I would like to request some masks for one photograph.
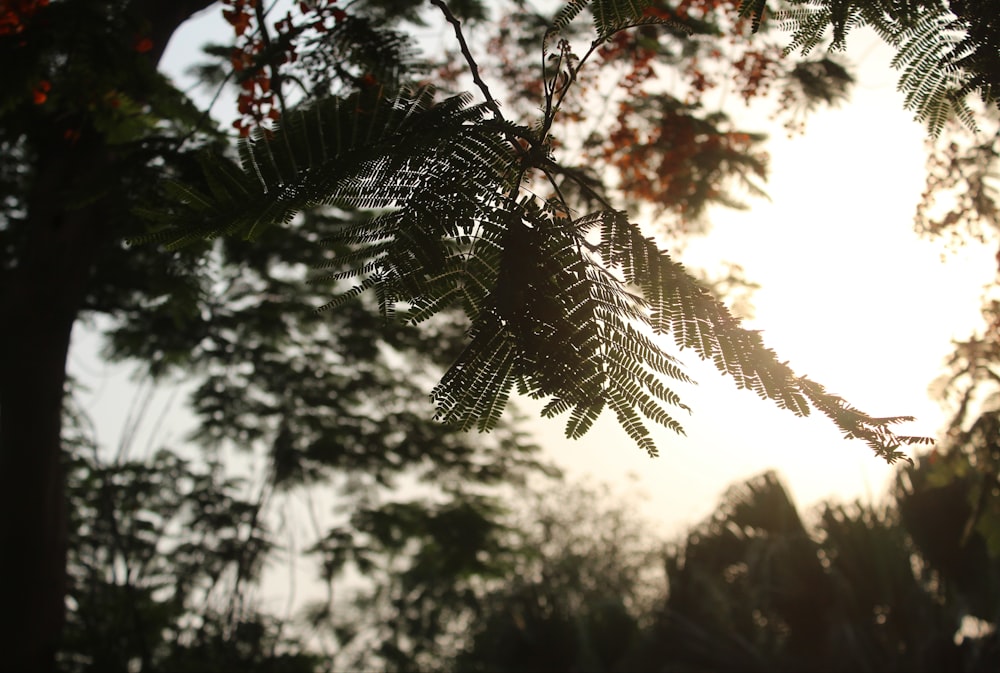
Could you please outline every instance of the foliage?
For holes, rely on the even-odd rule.
[[[446,501],[413,500],[408,502],[396,500],[355,513],[348,527],[332,530],[309,551],[321,557],[330,597],[337,574],[352,566],[364,575],[366,581],[349,592],[349,599],[318,601],[307,607],[308,618],[315,625],[318,637],[338,648],[337,666],[360,670],[380,669],[396,671],[437,670],[464,639],[463,626],[477,610],[483,586],[508,579],[514,566],[512,560],[524,552],[512,545],[507,519],[507,507],[502,498],[452,492]]]
[[[36,72],[4,71],[32,85],[40,67],[48,83],[47,99],[12,93],[1,127],[5,149],[0,177],[4,195],[0,243],[4,248],[4,307],[42,254],[33,253],[32,235],[51,230],[69,236],[78,217],[87,238],[71,252],[87,269],[76,286],[84,296],[69,321],[88,315],[108,337],[106,357],[136,362],[153,377],[197,376],[192,405],[199,422],[197,438],[213,457],[235,450],[260,458],[270,498],[257,523],[271,522],[291,500],[307,497],[306,487],[320,483],[340,503],[339,524],[359,511],[379,516],[383,494],[402,483],[422,485],[457,508],[481,499],[490,488],[550,469],[537,463],[535,445],[507,427],[480,443],[433,422],[425,392],[451,358],[464,324],[447,314],[418,328],[385,323],[360,302],[323,315],[313,310],[336,286],[335,281],[306,283],[304,268],[318,262],[318,240],[356,215],[345,211],[328,217],[310,213],[307,227],[260,239],[263,248],[229,240],[168,253],[150,248],[126,250],[120,243],[135,222],[132,210],[172,178],[201,176],[192,150],[222,139],[210,120],[152,68],[131,38],[140,28],[133,12],[112,12],[114,3],[90,2],[40,9],[21,46],[5,41],[1,46],[33,66]],[[206,583],[220,581],[219,571],[233,572],[243,539],[230,537],[229,517],[245,516],[262,503],[240,501],[231,485],[165,454],[153,462],[83,463],[71,473],[73,518],[69,527],[75,606],[60,646],[67,667],[165,669],[312,666],[313,659],[297,656],[271,617],[238,602],[247,600],[259,568],[243,567],[239,586],[218,587],[206,598]],[[86,171],[39,198],[50,165],[78,161],[98,153],[102,170]],[[106,560],[115,554],[143,576],[108,580]],[[180,551],[163,545],[184,529],[205,534]],[[110,480],[117,497],[111,508],[86,488]],[[74,48],[75,66],[93,71],[64,73],[59,67],[65,46]],[[378,42],[357,59],[379,59],[375,51],[403,43],[402,37]],[[4,476],[36,492],[34,475],[10,473],[4,461]],[[59,286],[61,266],[46,257],[44,276]],[[134,603],[147,627],[137,630],[130,613],[115,609]],[[4,613],[27,623],[34,619],[10,601]],[[318,517],[313,535],[321,539],[335,517]],[[366,532],[359,522],[342,542],[345,549]],[[189,478],[204,491],[167,488]],[[112,510],[122,531],[118,540],[109,527]],[[42,586],[56,594],[62,584],[50,577]],[[10,662],[29,661],[24,652],[13,651]],[[483,522],[490,524],[499,513],[486,508]],[[13,427],[4,399],[4,430]],[[5,443],[4,457],[24,448]],[[60,567],[46,548],[46,567]],[[57,226],[41,218],[50,212],[60,219]],[[414,513],[434,508],[415,500]],[[89,257],[92,239],[98,241],[96,259]],[[142,498],[122,501],[124,492]],[[342,579],[338,568],[327,579]],[[26,664],[46,671],[51,665]],[[183,563],[170,565],[171,553]]]
[[[779,481],[767,473],[727,492],[722,508],[708,521],[694,530],[668,561],[670,592],[638,660],[650,662],[668,658],[689,670],[950,670],[989,665],[975,660],[967,645],[959,649],[952,640],[961,623],[963,599],[939,589],[938,579],[921,559],[893,507],[823,505],[814,533],[807,530]],[[651,670],[649,662],[635,670]]]
[[[536,483],[506,515],[485,499],[441,504],[399,501],[356,514],[350,530],[334,530],[316,546],[331,577],[352,563],[373,583],[347,603],[316,605],[313,616],[328,644],[311,653],[294,638],[302,630],[256,611],[249,590],[264,559],[237,561],[246,548],[225,543],[228,538],[267,538],[257,504],[240,500],[237,485],[161,451],[152,461],[102,465],[82,456],[75,464],[71,484],[81,526],[70,565],[75,580],[63,664],[72,670],[192,670],[313,670],[320,667],[401,670],[915,670],[993,670],[999,651],[994,630],[968,631],[969,616],[988,626],[996,623],[996,595],[1000,572],[979,531],[963,526],[972,509],[961,481],[941,482],[935,465],[925,460],[902,470],[893,503],[884,506],[823,504],[807,526],[778,479],[769,472],[728,489],[715,513],[674,546],[663,546],[650,531],[650,523],[603,492],[577,485]],[[228,512],[201,507],[232,498],[238,515],[204,528],[199,523]],[[182,486],[177,494],[158,485],[164,478]],[[203,536],[178,535],[191,523]],[[108,609],[96,612],[83,607],[97,601]]]
[[[577,56],[562,32],[588,3],[570,3],[554,18],[542,42],[542,63],[555,59],[552,75],[543,74],[543,115],[533,127],[507,122],[463,46],[486,101],[473,107],[462,95],[435,102],[432,90],[403,90],[386,100],[379,91],[308,103],[240,145],[240,167],[219,154],[205,160],[207,191],[175,182],[174,200],[152,216],[168,228],[138,240],[168,240],[174,247],[227,234],[253,239],[263,227],[290,221],[299,210],[319,205],[389,209],[386,214],[334,234],[333,240],[353,247],[345,277],[357,277],[361,282],[327,306],[336,306],[364,290],[374,289],[384,316],[393,315],[398,303],[406,308],[402,318],[415,323],[457,304],[471,322],[467,346],[434,390],[439,417],[463,428],[495,426],[512,391],[548,401],[544,416],[569,412],[567,436],[580,437],[606,407],[612,409],[626,432],[652,456],[658,453],[642,417],[681,433],[670,407],[687,408],[659,376],[686,381],[673,356],[648,334],[672,334],[678,347],[691,349],[747,388],[802,416],[815,407],[834,420],[847,437],[863,439],[890,463],[901,457],[900,446],[926,440],[894,433],[889,426],[907,418],[876,418],[860,412],[786,366],[688,274],[586,180],[553,159],[549,134],[560,108],[586,60],[618,32],[638,26],[671,24],[645,6],[613,3],[591,7],[596,37],[584,56]],[[600,209],[574,218],[578,203],[565,198],[554,176],[565,177],[600,203]],[[549,200],[521,192],[521,185],[533,175],[553,189]],[[700,146],[698,155],[740,173],[742,149],[726,159],[711,159],[714,149]],[[714,179],[697,175],[690,181],[701,189]]]
[[[468,600],[462,583],[499,574],[504,558],[497,537],[504,509],[495,502],[497,489],[552,470],[536,458],[538,447],[504,423],[488,438],[477,438],[435,422],[423,387],[440,375],[440,366],[455,356],[454,343],[462,322],[444,315],[415,327],[381,321],[372,308],[359,301],[332,312],[317,313],[313,308],[336,281],[313,283],[308,294],[302,289],[303,264],[323,252],[314,242],[327,230],[343,226],[345,219],[310,213],[306,225],[290,231],[265,233],[259,246],[226,239],[204,270],[214,281],[211,293],[200,296],[197,313],[173,322],[173,329],[149,332],[141,315],[127,315],[109,334],[113,352],[176,370],[196,369],[200,379],[190,401],[199,421],[195,437],[211,455],[224,455],[234,448],[261,468],[270,497],[260,516],[267,521],[283,518],[289,545],[311,548],[330,597],[309,607],[310,630],[323,640],[325,660],[347,666],[376,637],[385,645],[376,655],[379,667],[420,656],[420,646],[434,650],[436,634],[446,630],[448,611]],[[347,597],[356,592],[392,595],[391,614],[413,614],[415,649],[392,653],[389,636],[378,629],[407,628],[402,620],[373,621],[376,611],[354,614]],[[316,511],[315,501],[326,502],[333,498],[333,512]],[[399,488],[425,495],[402,496]],[[483,534],[473,536],[473,522]]]
[[[243,269],[232,285],[243,288],[236,298],[219,295],[212,339],[220,346],[190,350],[206,379],[194,396],[195,409],[205,415],[198,432],[210,455],[227,455],[227,446],[244,452],[255,476],[253,485],[226,477],[221,462],[198,468],[163,449],[147,460],[127,460],[128,447],[110,465],[92,457],[93,439],[81,431],[70,481],[74,517],[69,566],[74,579],[69,627],[61,644],[61,659],[74,670],[287,670],[288,666],[340,668],[356,661],[411,670],[407,662],[440,657],[438,640],[449,631],[448,616],[468,605],[469,587],[506,572],[504,512],[495,490],[550,469],[532,459],[536,448],[517,433],[501,427],[487,442],[468,443],[469,436],[434,423],[410,388],[418,353],[433,354],[436,343],[426,331],[402,330],[396,343],[412,346],[414,366],[392,366],[376,353],[387,346],[365,331],[382,329],[377,320],[357,320],[337,357],[303,375],[301,348],[326,348],[306,327],[327,321],[293,301],[282,307],[274,294],[264,325],[277,318],[298,343],[278,342],[262,326],[236,319],[247,296],[267,296],[268,282]],[[268,578],[263,572],[309,546],[329,592],[327,601],[314,602],[298,624],[267,613],[255,598]],[[254,342],[256,378],[224,364],[232,350],[224,344],[230,325]],[[391,648],[393,630],[405,631],[414,644],[410,649]],[[355,614],[351,601],[379,606]],[[184,344],[152,342],[152,351]],[[316,507],[333,499],[332,512]]]
[[[548,524],[536,558],[517,578],[487,594],[484,611],[464,652],[455,661],[455,670],[806,671],[993,670],[998,657],[994,592],[999,569],[984,562],[980,539],[962,551],[953,546],[961,515],[952,505],[959,490],[898,490],[897,501],[883,506],[823,503],[807,526],[775,474],[765,473],[727,490],[716,512],[666,551],[646,533],[633,540],[616,507],[609,507],[585,490],[577,492],[592,505],[581,508],[562,492],[552,500],[560,503],[541,517]],[[575,535],[581,513],[600,544],[580,544]],[[921,483],[926,465],[903,468],[904,483]],[[968,616],[984,619],[980,633],[968,631]],[[943,564],[956,553],[977,563]],[[665,572],[666,588],[645,574]],[[606,514],[592,512],[594,502]]]
[[[512,530],[524,552],[516,558],[504,582],[486,586],[453,667],[463,671],[504,671],[619,670],[625,653],[633,648],[665,586],[659,566],[661,551],[649,529],[653,526],[624,503],[616,501],[607,490],[581,484],[558,484],[531,493],[517,510]]]
[[[801,50],[805,55],[829,39],[829,49],[844,50],[848,33],[858,28],[869,27],[897,51],[891,65],[902,72],[897,87],[905,94],[904,105],[915,112],[916,119],[927,126],[932,135],[938,135],[949,120],[957,118],[973,129],[976,125],[975,115],[965,99],[968,93],[978,92],[982,100],[992,106],[997,100],[1000,35],[993,6],[981,0],[943,2],[939,0],[917,0],[913,2],[818,0],[793,0],[775,14],[784,29],[793,34],[785,53]],[[768,4],[765,0],[749,0],[743,3],[743,12],[754,14],[755,26],[759,26]]]
[[[1000,555],[1000,520],[996,487],[998,456],[995,444],[1000,353],[1000,304],[995,277],[984,289],[982,301],[983,326],[964,339],[956,340],[940,377],[932,385],[932,392],[951,415],[933,452],[923,459],[923,478],[909,485],[915,510],[927,508],[921,502],[935,493],[947,500],[950,516],[961,521],[948,543],[954,547],[950,554],[975,556],[978,571]],[[946,142],[935,142],[929,159],[927,188],[917,213],[917,230],[925,235],[946,240],[953,247],[966,244],[998,246],[1000,227],[997,206],[998,113],[983,116],[990,126],[975,134],[955,135]]]
[[[304,652],[300,644],[282,634],[279,626],[257,610],[245,585],[256,583],[273,543],[260,518],[260,503],[243,499],[245,485],[223,476],[221,465],[213,464],[202,470],[163,449],[149,460],[105,464],[79,447],[70,467],[68,485],[73,521],[69,560],[68,621],[60,654],[61,671],[190,670],[315,671],[317,658]]]
[[[916,230],[923,235],[944,240],[953,247],[966,242],[994,244],[1000,227],[1000,210],[998,206],[998,157],[1000,153],[1000,111],[993,111],[980,117],[980,130],[976,133],[959,133],[957,129],[946,138],[932,142],[928,156],[926,188],[916,214]]]

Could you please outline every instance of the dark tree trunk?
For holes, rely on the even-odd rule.
[[[66,585],[67,510],[62,466],[61,423],[67,357],[72,329],[81,310],[94,263],[104,246],[115,244],[105,229],[105,213],[117,206],[99,201],[78,209],[61,208],[61,195],[105,171],[112,160],[100,137],[91,132],[72,144],[57,136],[47,143],[33,137],[38,159],[33,172],[33,186],[28,198],[28,228],[12,270],[0,280],[0,540],[0,669],[15,671],[53,671],[63,622]],[[210,0],[138,0],[129,8],[145,21],[155,45],[149,55],[156,63],[175,29],[192,14],[214,3]]]
[[[99,234],[91,209],[65,212],[52,211],[41,198],[32,199],[29,234],[16,270],[3,289],[1,309],[5,324],[0,341],[0,513],[0,546],[0,602],[3,614],[2,634],[9,644],[4,648],[3,665],[11,670],[50,670],[62,623],[65,588],[66,524],[64,480],[61,468],[61,418],[66,360],[72,327],[81,306],[83,292]],[[65,183],[87,162],[61,157],[39,167],[37,187],[44,189]]]

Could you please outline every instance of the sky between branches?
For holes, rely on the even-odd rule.
[[[741,127],[770,133],[771,175],[766,188],[772,201],[754,200],[748,212],[713,211],[710,235],[690,243],[680,261],[710,269],[727,260],[742,265],[749,280],[762,284],[753,297],[756,316],[749,326],[764,331],[765,342],[795,368],[871,414],[917,416],[905,433],[934,435],[945,418],[926,392],[954,338],[963,338],[979,323],[979,288],[992,279],[995,263],[990,250],[967,248],[943,257],[941,244],[918,239],[912,228],[913,211],[924,185],[924,131],[902,107],[902,97],[894,91],[896,75],[887,65],[892,53],[869,34],[860,32],[850,38],[848,56],[861,63],[850,102],[835,110],[820,110],[808,120],[805,135],[787,138],[779,123],[768,120],[766,106],[748,110],[731,96],[729,111]],[[826,418],[799,419],[741,390],[692,355],[684,359],[698,384],[683,394],[694,415],[683,419],[688,435],[683,438],[653,427],[662,457],[652,461],[629,440],[608,413],[582,440],[564,440],[561,419],[531,421],[540,441],[569,471],[624,486],[636,474],[635,486],[649,494],[645,509],[669,532],[679,533],[711,512],[726,486],[770,467],[779,470],[800,506],[826,498],[878,498],[892,470],[860,441],[845,442]],[[89,403],[102,439],[114,445],[135,391],[122,371],[96,362],[96,339],[81,330],[76,337],[70,369],[94,390]],[[217,6],[181,29],[172,40],[164,61],[166,72],[178,78],[198,56],[201,43],[227,34]],[[173,400],[167,421],[158,431],[179,440],[189,419],[169,391],[161,392],[156,403],[162,406]],[[442,20],[441,38],[449,36]]]

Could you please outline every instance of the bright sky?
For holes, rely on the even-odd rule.
[[[710,236],[691,244],[680,260],[687,265],[708,267],[728,259],[743,266],[747,278],[763,286],[754,295],[755,319],[747,326],[763,330],[764,342],[791,366],[873,416],[910,415],[918,421],[900,427],[901,433],[934,436],[946,417],[925,391],[950,351],[950,340],[964,338],[978,325],[980,288],[992,279],[996,266],[992,250],[971,246],[943,257],[941,244],[916,237],[912,218],[924,186],[924,131],[902,107],[902,97],[895,90],[896,73],[889,68],[890,51],[863,34],[848,48],[866,56],[850,101],[838,109],[822,110],[810,117],[805,134],[790,139],[776,124],[758,129],[770,132],[771,176],[766,189],[772,200],[753,202],[751,211],[715,213]],[[694,413],[685,421],[686,438],[658,431],[661,457],[651,460],[634,447],[609,417],[582,441],[552,440],[558,456],[575,470],[613,481],[635,472],[638,486],[648,494],[647,511],[672,531],[681,531],[710,514],[727,485],[767,469],[777,469],[801,508],[826,499],[878,501],[890,482],[892,470],[861,441],[845,441],[831,421],[818,414],[802,420],[732,385],[709,364],[697,362],[696,389],[679,391]]]
[[[763,285],[753,298],[757,317],[750,326],[764,331],[765,342],[802,374],[806,374],[868,413],[879,415],[914,415],[919,421],[902,429],[905,433],[934,435],[943,418],[936,404],[928,400],[926,390],[954,338],[963,338],[977,325],[980,287],[992,278],[995,265],[991,252],[969,248],[941,260],[941,245],[918,239],[912,230],[912,213],[923,188],[924,131],[902,107],[885,49],[872,48],[862,39],[860,52],[869,54],[850,102],[838,109],[820,111],[809,119],[806,134],[788,140],[778,125],[750,127],[770,132],[771,176],[767,189],[773,201],[757,201],[750,212],[718,212],[710,236],[692,244],[681,259],[687,266],[711,266],[726,259],[743,265],[747,278]],[[569,472],[643,491],[649,496],[644,508],[670,532],[678,534],[712,512],[726,486],[771,467],[778,470],[801,507],[827,498],[876,500],[884,491],[892,471],[861,442],[843,441],[837,428],[823,416],[800,419],[736,387],[708,365],[688,359],[697,387],[677,389],[695,413],[682,419],[688,436],[656,431],[661,457],[651,460],[618,429],[609,411],[584,439],[572,442],[562,437],[563,419],[533,421],[540,440]],[[91,364],[77,351],[70,365],[95,385],[94,409],[105,437],[113,437],[122,423],[129,393],[121,370]],[[175,37],[167,58],[176,73],[202,41],[189,35]],[[81,334],[82,351],[92,347],[93,340]],[[165,437],[182,438],[167,422]]]

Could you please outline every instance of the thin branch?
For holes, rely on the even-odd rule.
[[[469,67],[473,80],[483,94],[488,105],[498,120],[504,120],[500,107],[490,92],[488,87],[479,74],[479,68],[469,49],[468,45],[461,30],[461,24],[447,6],[443,0],[431,0],[431,4],[439,8],[453,27],[462,52]]]
[[[258,33],[261,38],[265,54],[271,50],[272,42],[266,23],[266,19],[267,15],[276,3],[272,4],[271,7],[265,10],[262,3],[258,2],[254,7],[256,17],[258,25]],[[285,115],[287,111],[287,107],[282,89],[282,76],[278,67],[272,65],[271,87],[278,99],[281,114]],[[263,64],[259,68],[263,70]]]
[[[563,175],[575,182],[578,186],[609,211],[618,210],[603,195],[590,185],[584,177],[577,170],[563,166],[551,160],[546,160],[543,165],[539,166],[547,175],[551,172],[552,174]]]

